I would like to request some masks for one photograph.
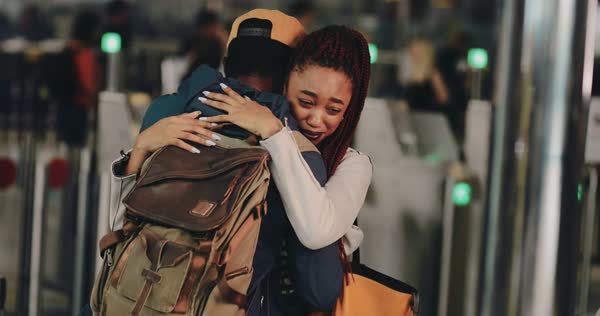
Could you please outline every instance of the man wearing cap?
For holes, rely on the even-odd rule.
[[[292,49],[305,34],[303,27],[297,20],[278,11],[257,9],[249,12],[237,18],[232,27],[224,63],[226,78],[216,71],[206,66],[200,66],[179,87],[177,93],[157,98],[150,106],[143,119],[141,132],[164,118],[201,110],[203,116],[220,115],[221,111],[205,105],[198,99],[203,96],[202,91],[220,91],[223,84],[229,86],[238,93],[268,107],[281,120],[286,122],[291,129],[297,129],[297,124],[290,111],[287,99],[277,93],[282,93],[286,68]],[[261,298],[253,300],[248,308],[248,315],[262,315],[268,309],[270,315],[304,314],[312,310],[331,310],[341,290],[343,279],[343,270],[336,243],[318,250],[310,250],[300,243],[287,219],[280,196],[272,182],[267,196],[269,211],[263,219],[253,265],[253,278],[247,294]],[[130,190],[134,183],[134,176],[119,176],[127,173],[127,161],[144,160],[150,153],[140,153],[135,150],[113,164],[113,188],[120,189],[110,193],[118,204],[118,198]],[[281,277],[287,275],[288,268],[292,278],[310,277],[311,271],[317,270],[326,271],[330,279],[317,282],[312,278],[307,283],[311,285],[291,295],[282,295]],[[320,154],[308,151],[302,155],[322,186],[327,182],[326,170]],[[235,125],[227,125],[218,131],[224,135],[244,139],[251,135]],[[286,244],[285,249],[295,261],[287,266],[280,267],[280,253],[284,239]],[[124,213],[123,206],[119,204],[116,217]]]

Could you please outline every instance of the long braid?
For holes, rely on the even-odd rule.
[[[316,65],[344,72],[350,79],[352,83],[352,96],[341,123],[335,132],[319,144],[320,149],[327,171],[328,177],[332,176],[346,153],[358,123],[366,99],[370,75],[370,56],[366,39],[359,32],[344,26],[332,25],[311,33],[300,42],[292,54],[288,74],[295,70],[301,70],[310,65]],[[346,255],[342,241],[338,241],[339,252],[346,272],[351,272],[349,261]]]

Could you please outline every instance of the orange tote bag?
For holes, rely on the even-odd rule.
[[[360,255],[358,249],[353,256],[352,269],[352,274],[345,275],[347,279],[344,285],[343,292],[337,303],[333,313],[334,316],[417,316],[418,312],[419,298],[418,291],[410,285],[392,278],[368,267],[360,263]]]

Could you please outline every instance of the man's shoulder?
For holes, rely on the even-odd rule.
[[[153,100],[153,101],[145,112],[142,123],[141,130],[142,131],[153,125],[161,119],[167,117],[183,113],[183,104],[179,95],[174,93],[175,94],[170,94],[161,96]]]
[[[216,70],[204,64],[197,67],[192,73],[189,77],[182,81],[178,88],[177,93],[186,103],[188,101],[202,91],[202,89],[221,80],[223,80],[223,76]]]
[[[277,117],[281,120],[284,121],[286,117],[290,118],[290,105],[286,97],[278,94],[267,92],[258,92],[255,97],[255,101],[268,107],[273,113]]]

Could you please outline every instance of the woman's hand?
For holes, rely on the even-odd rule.
[[[127,174],[135,172],[140,168],[146,158],[152,153],[160,148],[169,145],[173,145],[196,154],[201,151],[184,141],[188,141],[208,146],[213,146],[217,144],[213,140],[219,140],[220,136],[211,130],[220,128],[219,124],[203,121],[196,119],[202,112],[196,111],[175,116],[164,118],[159,121],[138,135],[135,142],[129,161],[127,168]]]
[[[202,113],[198,111],[195,112],[187,113],[162,119],[138,135],[134,147],[146,153],[151,153],[164,146],[171,145],[179,147],[190,152],[197,153],[198,149],[184,141],[189,141],[207,146],[213,146],[217,144],[212,140],[219,140],[220,136],[211,131],[219,125],[195,119]]]
[[[228,113],[228,114],[199,118],[202,120],[212,123],[230,123],[238,126],[263,139],[268,138],[282,129],[283,125],[278,118],[274,116],[270,109],[255,102],[246,97],[242,97],[232,89],[222,83],[221,86],[226,94],[204,91],[203,93],[206,97],[199,99],[205,104]]]

